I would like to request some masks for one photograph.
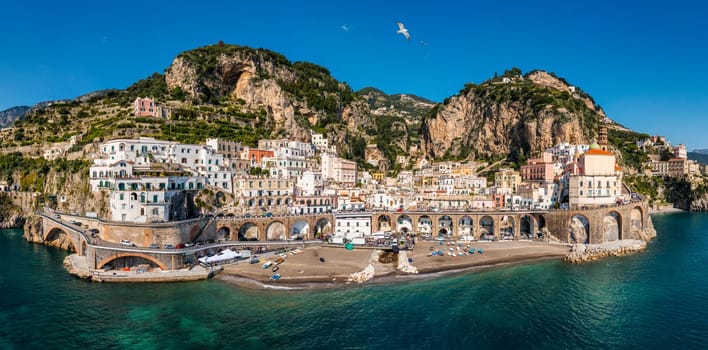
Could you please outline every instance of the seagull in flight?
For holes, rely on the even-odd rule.
[[[410,36],[407,29],[405,28],[403,23],[399,22],[396,22],[399,28],[399,30],[395,33],[399,34],[403,34],[407,40],[410,40]]]

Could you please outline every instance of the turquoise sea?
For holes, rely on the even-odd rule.
[[[284,349],[382,349],[459,349],[482,348],[505,349],[525,348],[556,349],[657,348],[708,349],[708,214],[679,213],[653,216],[659,236],[645,252],[628,257],[612,258],[584,265],[568,265],[558,260],[399,284],[355,286],[333,290],[305,291],[243,290],[217,280],[163,284],[99,284],[76,279],[67,274],[62,266],[65,251],[24,242],[20,230],[0,230],[0,349],[182,349],[227,347],[231,349],[279,348]]]

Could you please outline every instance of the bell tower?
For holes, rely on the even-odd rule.
[[[600,147],[600,149],[604,151],[608,151],[608,140],[607,127],[603,125],[602,124],[599,128],[598,139],[598,144]]]

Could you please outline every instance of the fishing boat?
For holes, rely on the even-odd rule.
[[[281,277],[281,275],[276,273],[277,274],[273,274],[270,279],[276,281],[278,281]]]
[[[272,266],[273,264],[274,263],[270,261],[266,261],[262,266],[262,269],[266,269]]]
[[[281,264],[285,261],[282,257],[278,257],[275,261],[275,263],[279,265],[280,264]]]
[[[484,252],[483,249],[479,249],[476,251],[480,254],[482,254]]]
[[[279,270],[279,268],[277,265],[272,267],[272,272],[275,272]]]

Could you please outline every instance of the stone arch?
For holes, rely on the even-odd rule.
[[[479,220],[480,230],[480,235],[479,240],[494,240],[494,219],[490,216],[484,216]]]
[[[145,254],[139,253],[120,253],[109,257],[103,260],[98,264],[97,269],[101,269],[102,268],[109,263],[121,258],[133,257],[134,258],[141,258],[150,262],[159,267],[163,270],[168,270],[167,266],[157,259],[151,256]]]
[[[515,223],[513,217],[508,215],[504,215],[501,220],[500,225],[500,234],[502,240],[514,240],[514,235]]]
[[[332,233],[332,222],[327,218],[319,218],[315,223],[314,232],[315,236],[314,237],[318,239],[320,239],[327,235],[333,234]]]
[[[590,222],[587,217],[581,214],[576,214],[571,217],[568,224],[568,228],[569,234],[568,241],[572,243],[590,244]]]
[[[219,228],[218,228],[216,232],[216,239],[219,240],[230,240],[231,231],[229,227],[227,226],[223,226]]]
[[[85,256],[86,253],[87,243],[85,240],[81,240],[81,245],[80,252],[78,252],[79,256]]]
[[[68,250],[69,251],[77,251],[77,247],[80,247],[76,243],[73,237],[69,234],[63,229],[58,227],[55,227],[50,230],[45,237],[44,240],[47,244]]]
[[[458,221],[458,236],[474,236],[474,229],[473,225],[474,223],[473,219],[469,216],[467,215],[463,215]]]
[[[631,209],[630,216],[630,231],[634,237],[640,237],[639,235],[643,230],[644,224],[643,211],[641,207],[637,206]]]
[[[259,240],[260,233],[258,227],[255,223],[251,222],[245,222],[239,227],[238,234],[238,241],[255,241]]]
[[[520,220],[520,232],[521,238],[526,239],[533,239],[534,237],[534,221],[535,221],[533,217],[529,215],[524,215]]]
[[[446,215],[443,215],[438,218],[438,234],[439,236],[443,234],[443,230],[446,236],[451,236],[454,231],[453,232],[454,226],[454,221],[450,216]]]
[[[391,220],[390,216],[384,214],[379,216],[377,222],[377,230],[382,231],[391,231],[392,227],[391,226]]]
[[[398,217],[396,221],[396,231],[401,232],[399,233],[406,234],[414,232],[412,219],[407,215],[404,214],[399,216]]]
[[[539,214],[537,217],[536,236],[539,238],[543,238],[544,232],[546,232],[546,219],[544,215]]]
[[[274,221],[267,225],[266,232],[266,240],[270,241],[275,240],[287,240],[287,234],[286,225],[279,221]]]
[[[310,238],[310,227],[309,223],[305,220],[296,220],[292,225],[290,235],[290,239],[299,239],[306,240]]]
[[[615,241],[622,239],[622,218],[620,213],[616,211],[610,211],[603,219],[602,226],[603,232],[603,236],[604,242],[608,242]]]
[[[425,215],[421,215],[418,219],[417,225],[417,229],[419,233],[426,234],[432,234],[432,228],[433,222],[431,218],[429,216]]]

